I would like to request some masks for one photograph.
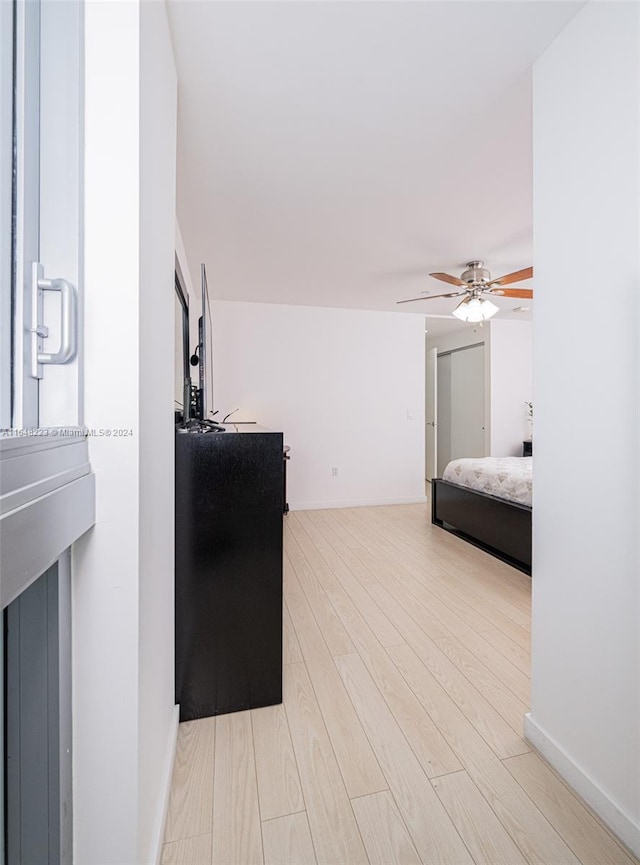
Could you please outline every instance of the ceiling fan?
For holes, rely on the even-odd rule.
[[[529,279],[533,276],[533,266],[493,279],[489,270],[484,267],[484,261],[475,260],[467,263],[466,268],[459,278],[445,273],[430,273],[431,277],[463,289],[459,291],[435,295],[426,295],[396,302],[400,304],[443,297],[453,297],[466,296],[452,313],[463,321],[480,321],[488,319],[500,310],[486,296],[500,296],[527,299],[533,298],[533,290],[502,287]]]

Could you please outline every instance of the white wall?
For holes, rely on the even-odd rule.
[[[638,352],[639,218],[639,7],[633,3],[590,3],[576,16],[536,65],[534,79],[534,167],[536,302],[534,362],[535,442],[532,703],[526,734],[626,842],[640,854],[640,707],[638,558],[639,492],[638,455]]]
[[[138,507],[139,359],[138,354],[139,310],[137,301],[139,270],[139,17],[136,3],[111,4],[87,3],[85,15],[85,422],[91,429],[131,428],[137,437],[90,439],[90,457],[96,477],[97,509],[95,528],[75,546],[73,566],[73,627],[74,861],[86,863],[123,863],[137,856],[138,634]],[[119,62],[113,62],[116,44]]]
[[[139,462],[139,683],[138,758],[139,784],[138,862],[155,862],[158,838],[163,829],[164,794],[170,781],[168,774],[176,730],[174,666],[174,438],[173,411],[175,346],[174,297],[176,178],[177,82],[165,3],[141,2],[140,83],[140,319],[139,342],[140,385]]]
[[[173,623],[173,520],[171,511],[173,475],[172,398],[173,382],[173,291],[175,116],[175,80],[163,4],[90,3],[85,8],[86,161],[85,166],[85,339],[86,423],[91,428],[132,430],[130,437],[90,437],[90,457],[96,475],[97,519],[95,528],[75,546],[73,567],[74,817],[74,860],[82,865],[151,862],[154,830],[162,813],[162,790],[174,728],[172,665]]]
[[[421,316],[369,311],[217,301],[213,305],[215,400],[221,416],[239,406],[235,419],[253,419],[273,429],[282,430],[292,450],[288,473],[288,498],[291,508],[341,507],[351,505],[424,500],[424,322]],[[338,467],[338,478],[332,478],[331,467]]]
[[[528,421],[528,412],[524,402],[532,401],[533,331],[532,323],[528,321],[501,320],[497,318],[490,323],[491,417],[490,425],[491,433],[490,456],[522,456],[522,441],[530,437],[531,427]]]

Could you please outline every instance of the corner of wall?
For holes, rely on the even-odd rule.
[[[169,731],[158,799],[158,807],[153,827],[148,857],[141,861],[161,865],[162,850],[169,804],[178,733],[179,719],[179,705],[176,704],[173,711],[171,726]]]
[[[640,856],[640,824],[631,815],[627,814],[595,780],[580,766],[572,758],[549,734],[540,727],[531,714],[527,713],[524,719],[524,729],[525,737],[541,755],[603,820],[617,836],[635,855]]]

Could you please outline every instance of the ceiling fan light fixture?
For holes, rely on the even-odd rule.
[[[481,302],[483,316],[483,320],[488,320],[499,311],[499,307],[497,306],[487,299],[483,299]]]
[[[490,319],[494,315],[499,311],[499,307],[487,300],[476,297],[465,298],[454,310],[452,314],[462,321],[469,322],[478,322]]]

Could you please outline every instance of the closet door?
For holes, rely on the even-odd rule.
[[[452,357],[450,353],[438,355],[437,376],[437,405],[438,427],[437,450],[437,477],[441,477],[448,462],[452,459],[451,454],[451,381]]]
[[[438,354],[437,383],[438,427],[437,452],[438,477],[441,477],[448,462],[460,458],[485,456],[485,366],[484,343]]]
[[[451,459],[466,457],[481,457],[485,455],[485,376],[484,345],[477,345],[451,353]]]

